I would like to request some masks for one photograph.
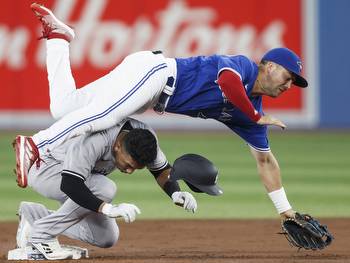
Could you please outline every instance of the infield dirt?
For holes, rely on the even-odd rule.
[[[334,235],[335,239],[331,246],[321,251],[309,251],[293,249],[282,235],[276,234],[280,231],[279,220],[274,220],[155,220],[140,220],[131,224],[119,223],[120,231],[120,240],[113,248],[105,249],[98,248],[65,238],[60,238],[61,243],[78,245],[89,249],[90,258],[79,261],[79,262],[130,263],[165,263],[176,262],[187,263],[199,262],[203,263],[244,262],[309,262],[313,263],[330,262],[350,262],[350,219],[322,219],[322,223],[326,224]],[[15,247],[15,237],[17,226],[16,222],[6,223],[2,222],[0,226],[0,258],[1,262],[12,262],[7,260],[7,251]],[[65,262],[78,262],[77,260],[66,260]]]

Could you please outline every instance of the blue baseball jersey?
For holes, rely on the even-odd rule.
[[[248,96],[255,109],[263,116],[262,103],[262,96],[256,96],[254,97],[250,96],[252,90],[258,73],[258,65],[244,56],[211,55],[213,56],[202,56],[186,58],[177,58],[177,74],[175,84],[175,92],[170,98],[166,108],[167,112],[187,115],[192,117],[209,118],[214,119],[223,123],[247,142],[251,146],[260,151],[269,151],[269,145],[267,135],[267,127],[263,125],[259,125],[252,121],[243,113],[226,99],[217,82],[218,77],[221,71],[226,70],[230,70],[239,75],[246,90]]]

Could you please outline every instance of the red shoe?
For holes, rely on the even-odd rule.
[[[36,3],[32,3],[30,7],[42,24],[43,28],[42,34],[44,35],[38,39],[44,39],[42,38],[51,39],[56,38],[63,39],[69,42],[75,37],[75,34],[72,28],[71,28],[56,18],[52,12],[52,11],[45,7]]]
[[[17,177],[17,184],[24,189],[27,185],[27,175],[34,162],[36,162],[37,167],[40,167],[40,163],[41,159],[39,157],[39,152],[36,145],[31,138],[26,136],[18,135],[14,141],[13,145],[16,155],[16,168],[15,172]]]

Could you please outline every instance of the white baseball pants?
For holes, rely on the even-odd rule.
[[[174,73],[174,62],[171,63],[161,54],[154,55],[151,51],[143,51],[132,54],[128,56],[113,70],[108,74],[80,89],[76,89],[75,82],[71,72],[69,57],[69,43],[60,39],[47,40],[47,66],[50,91],[50,108],[54,118],[62,118],[45,130],[43,130],[33,136],[34,141],[41,153],[52,149],[67,139],[79,135],[106,129],[122,121],[124,118],[136,113],[141,113],[154,106],[166,84],[168,77]]]

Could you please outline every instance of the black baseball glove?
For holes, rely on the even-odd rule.
[[[296,213],[295,218],[288,218],[282,221],[282,232],[293,247],[316,250],[320,250],[331,244],[332,240],[334,239],[332,235],[328,230],[326,225],[321,225],[318,221],[308,214],[304,214]]]

